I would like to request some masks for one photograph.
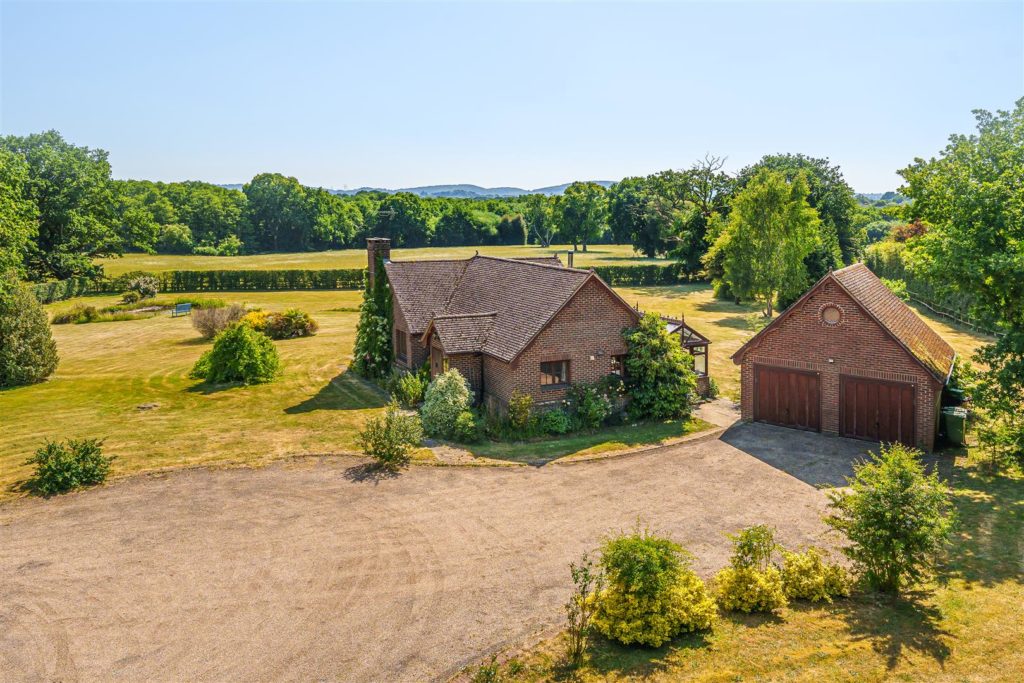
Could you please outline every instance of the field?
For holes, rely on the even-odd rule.
[[[322,326],[316,337],[278,342],[285,374],[270,385],[212,390],[187,377],[190,368],[209,344],[200,338],[186,318],[171,318],[165,314],[150,319],[53,327],[61,359],[56,375],[44,384],[0,391],[0,412],[5,418],[0,439],[0,498],[21,495],[16,486],[30,474],[24,462],[46,439],[94,437],[106,439],[106,451],[117,456],[112,473],[122,475],[166,468],[202,465],[258,464],[293,455],[353,452],[355,433],[367,416],[384,405],[385,396],[345,371],[352,353],[360,291],[317,291],[313,292],[223,293],[220,298],[274,310],[295,306],[310,312]],[[619,289],[627,301],[661,313],[680,315],[712,340],[709,369],[726,396],[738,395],[738,371],[729,356],[763,324],[755,306],[716,301],[707,285]],[[649,425],[640,431],[607,432],[599,438],[588,435],[541,444],[486,444],[474,449],[480,455],[526,462],[652,442],[680,435],[680,425]],[[981,339],[929,319],[963,354],[971,351]],[[60,311],[85,300],[94,305],[114,304],[116,296],[99,296],[48,305],[50,312]]]
[[[367,264],[366,249],[348,249],[331,251],[227,257],[213,256],[128,254],[122,257],[97,260],[107,275],[114,276],[137,270],[156,272],[179,270],[240,270],[333,269],[364,268]],[[554,245],[549,248],[530,246],[438,247],[411,249],[396,249],[392,251],[392,258],[412,260],[467,258],[478,252],[487,255],[506,257],[541,257],[556,254],[566,263],[565,252],[572,249],[572,245]],[[591,245],[586,253],[576,252],[573,266],[580,267],[669,263],[661,259],[650,259],[634,252],[630,245]]]

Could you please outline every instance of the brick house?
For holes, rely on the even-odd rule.
[[[942,389],[949,378],[955,357],[954,349],[897,297],[862,263],[827,274],[796,302],[739,349],[732,358],[741,368],[741,409],[743,419],[873,441],[900,442],[931,451],[936,437]]]
[[[557,257],[518,259],[479,256],[456,260],[390,261],[390,240],[371,237],[368,241],[369,278],[374,279],[378,256],[382,259],[392,292],[394,361],[398,370],[412,370],[429,361],[431,377],[454,366],[468,380],[476,399],[489,410],[504,411],[514,390],[532,396],[535,406],[555,405],[564,399],[571,383],[593,383],[613,373],[620,374],[627,348],[621,332],[635,325],[640,315],[592,271],[563,266]]]

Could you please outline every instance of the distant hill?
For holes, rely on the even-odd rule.
[[[435,185],[393,189],[369,187],[362,187],[355,189],[328,189],[331,193],[339,195],[351,195],[366,191],[374,191],[392,194],[402,192],[411,193],[423,197],[436,197],[480,199],[504,197],[512,197],[530,194],[559,195],[572,183],[564,183],[559,185],[533,189],[526,189],[515,187],[495,187],[489,188],[468,184]],[[236,184],[221,184],[220,187],[241,190],[244,185]],[[615,181],[599,180],[594,182],[605,187],[610,187]]]

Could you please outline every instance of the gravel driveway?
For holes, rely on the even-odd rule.
[[[0,510],[0,680],[262,681],[299,680],[406,681],[443,678],[491,650],[558,623],[569,583],[567,565],[611,530],[632,527],[637,519],[678,539],[696,555],[696,569],[706,576],[724,564],[730,549],[724,534],[753,523],[775,524],[785,544],[824,543],[824,494],[813,486],[815,476],[833,480],[863,448],[855,443],[755,425],[732,427],[723,438],[599,461],[539,468],[468,468],[416,467],[393,479],[366,479],[357,459],[306,461],[256,470],[199,470],[130,479],[108,487],[51,500],[21,501]],[[767,456],[744,445],[774,443]],[[805,477],[801,462],[814,462]]]

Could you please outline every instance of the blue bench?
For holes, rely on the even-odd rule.
[[[176,304],[172,312],[172,317],[186,316],[191,314],[192,303],[183,303],[181,304]]]

